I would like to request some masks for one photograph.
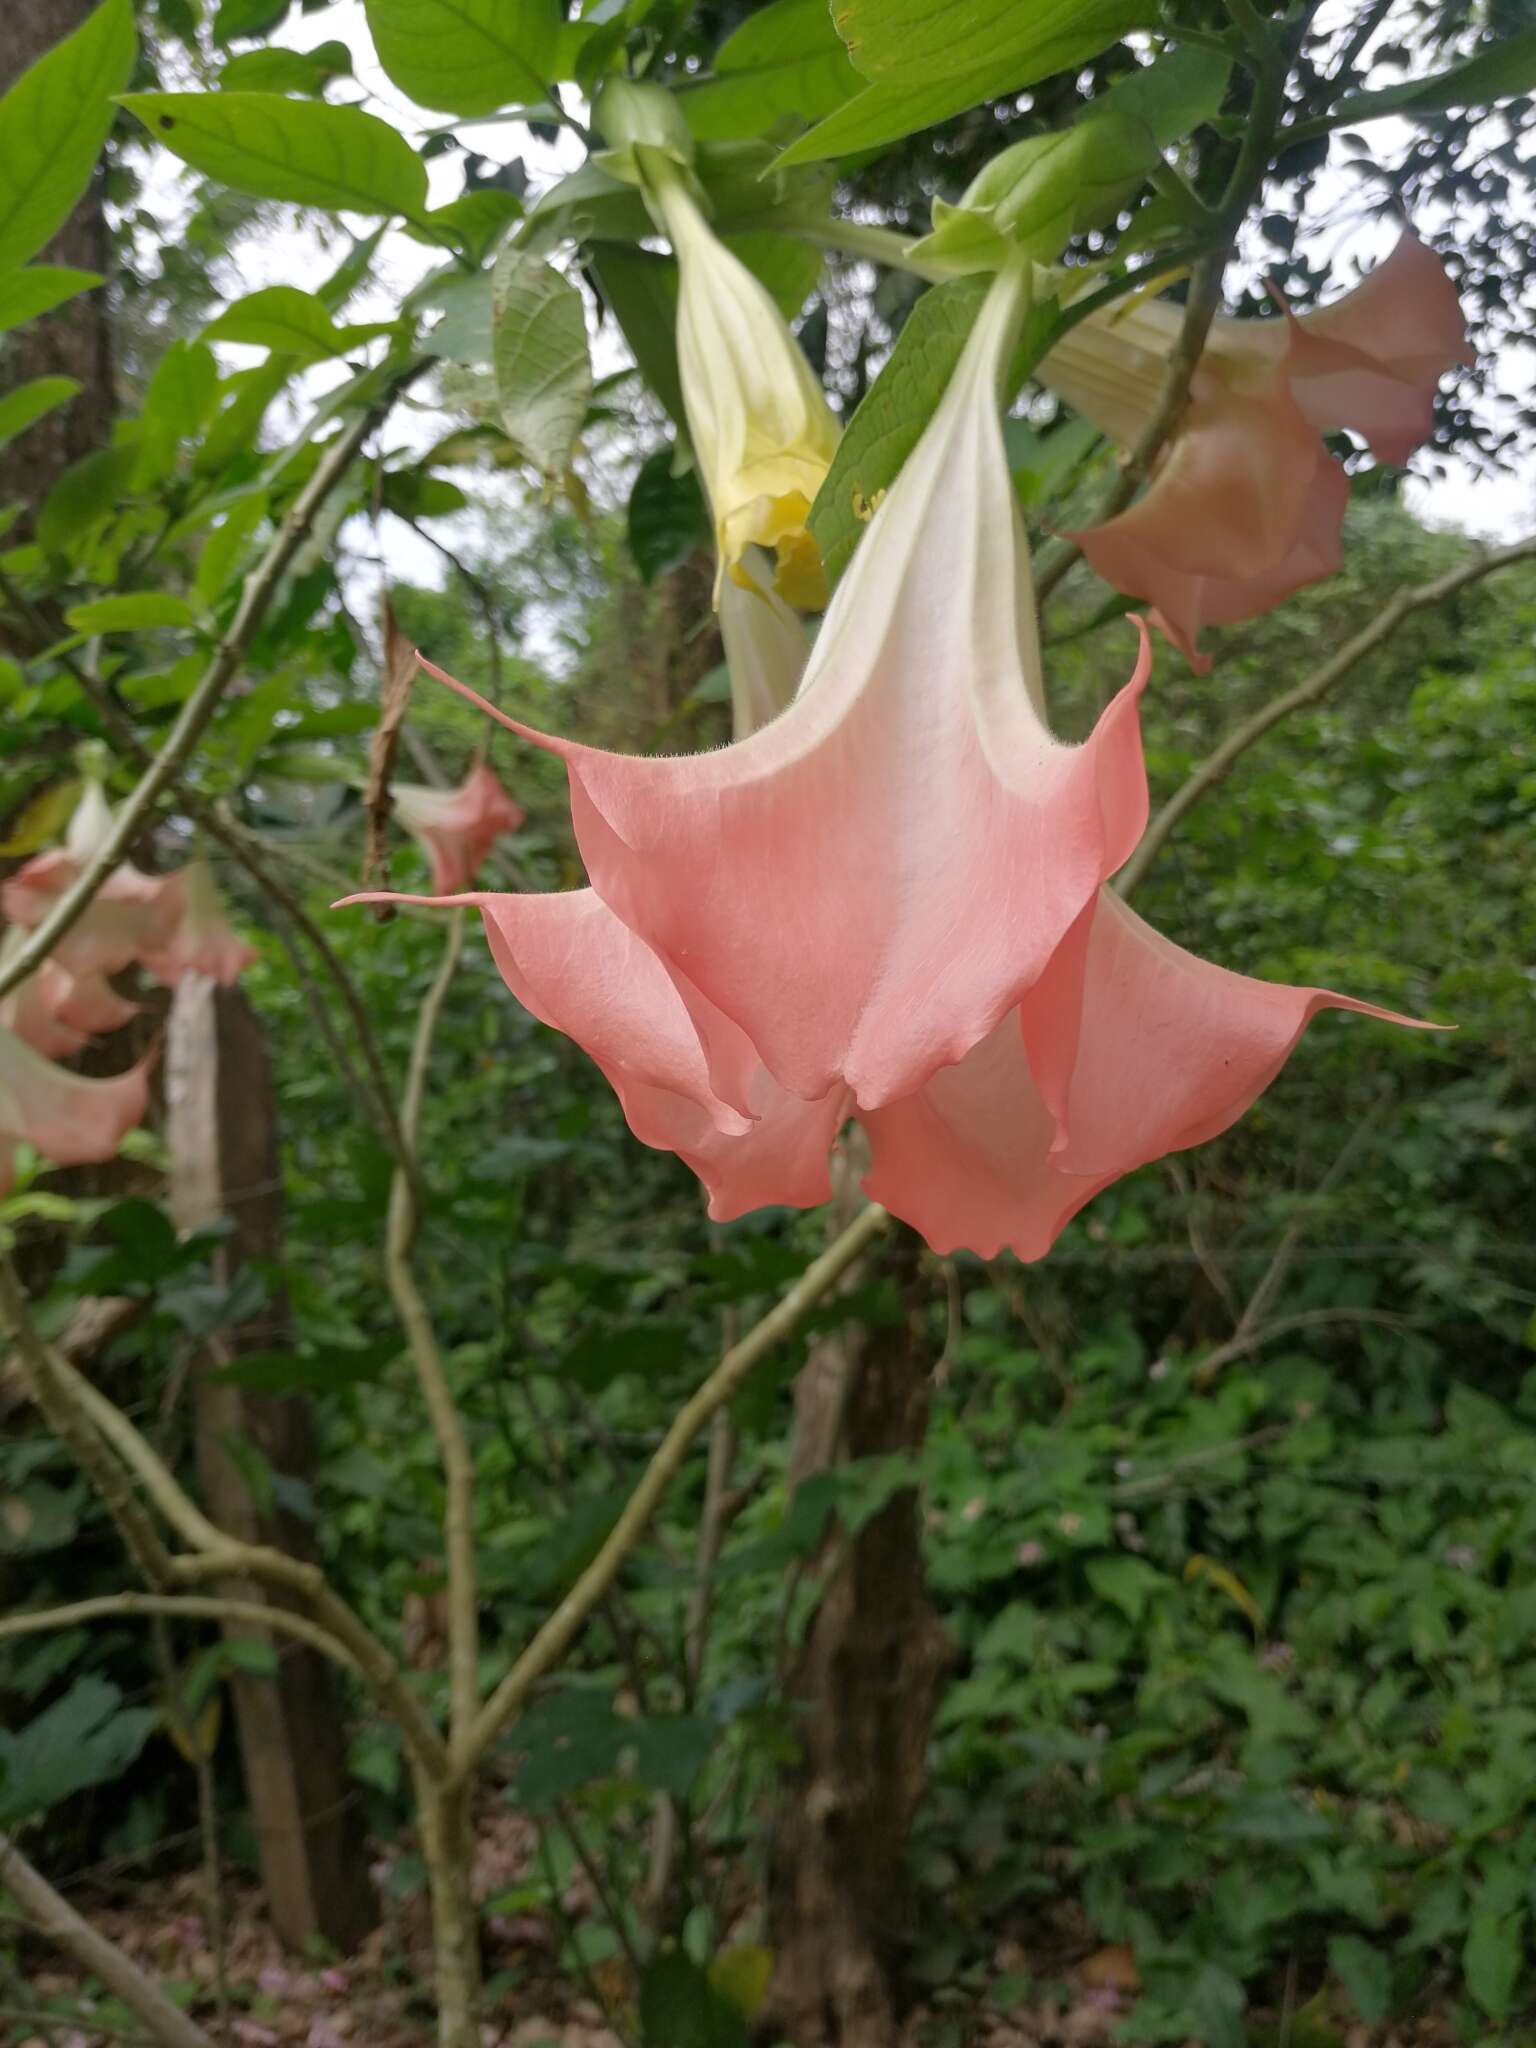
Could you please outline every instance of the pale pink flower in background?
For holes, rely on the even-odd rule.
[[[167,945],[146,949],[140,956],[142,965],[160,982],[173,986],[188,972],[198,972],[228,987],[259,957],[258,950],[241,940],[227,921],[211,867],[199,857],[168,879],[177,883],[182,911]]]
[[[52,1164],[61,1166],[98,1162],[114,1157],[125,1133],[142,1119],[146,1107],[151,1054],[124,1074],[103,1080],[77,1076],[43,1057],[11,1031],[0,1029],[0,1196],[9,1191],[13,1176],[13,1156],[16,1145],[27,1143]]]
[[[52,956],[59,966],[76,976],[111,975],[126,967],[147,950],[169,945],[184,909],[178,876],[151,877],[125,861],[112,870],[88,908],[58,943]],[[100,784],[89,783],[70,821],[64,846],[34,855],[0,886],[0,909],[9,923],[29,930],[41,923],[72,885],[112,829],[112,812]]]
[[[1216,319],[1192,381],[1188,406],[1142,498],[1115,519],[1075,534],[1093,568],[1116,588],[1154,603],[1154,619],[1200,670],[1210,665],[1195,646],[1202,629],[1255,616],[1338,568],[1348,478],[1322,444],[1321,432],[1344,426],[1360,434],[1381,461],[1401,465],[1429,434],[1438,380],[1454,365],[1471,360],[1462,310],[1442,264],[1408,229],[1389,257],[1335,303],[1300,317]],[[1182,324],[1182,309],[1164,300],[1135,299],[1086,318],[1053,348],[1040,366],[1039,378],[1124,448],[1136,444],[1160,402],[1167,362]]]
[[[81,1049],[93,1036],[119,1028],[138,1013],[138,1006],[117,994],[102,975],[72,975],[51,958],[0,1002],[0,1029],[8,1030],[49,1059],[68,1057]],[[0,964],[26,943],[20,928],[10,926],[0,940]]]
[[[433,893],[443,896],[465,890],[497,838],[517,831],[525,821],[525,811],[506,793],[488,765],[477,763],[461,786],[450,791],[407,783],[394,783],[391,794],[400,823],[421,844],[431,865]]]

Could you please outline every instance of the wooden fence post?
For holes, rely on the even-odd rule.
[[[353,1791],[346,1774],[334,1674],[314,1651],[268,1635],[279,1661],[277,1677],[237,1676],[232,1684],[244,1771],[270,1913],[279,1932],[297,1946],[319,1935],[345,1953],[355,1948],[378,1919]],[[166,1069],[172,1213],[184,1231],[227,1220],[232,1228],[215,1255],[216,1276],[226,1284],[252,1260],[280,1264],[284,1246],[284,1212],[271,1067],[261,1023],[241,992],[189,974],[178,987],[169,1019]],[[273,1475],[303,1483],[313,1478],[312,1420],[304,1396],[256,1394],[208,1377],[246,1352],[286,1348],[291,1340],[285,1300],[274,1294],[253,1319],[218,1331],[206,1341],[193,1382],[196,1463],[205,1508],[212,1519],[244,1540],[272,1544],[300,1557],[314,1554],[310,1527],[281,1502],[254,1499],[229,1448],[238,1439],[256,1448]],[[230,1597],[263,1598],[258,1588],[230,1583]]]

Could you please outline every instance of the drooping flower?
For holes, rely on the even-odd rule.
[[[730,1019],[780,1086],[809,1102],[846,1087],[867,1107],[908,1095],[939,1067],[960,1059],[1022,998],[1102,882],[1129,856],[1146,820],[1146,790],[1135,713],[1147,656],[1081,747],[1060,743],[1047,728],[1028,564],[998,423],[998,386],[1025,302],[1025,271],[1016,266],[994,288],[936,415],[873,518],[828,612],[794,702],[751,737],[702,756],[625,758],[505,723],[566,761],[577,842],[596,894],[657,956],[695,1011],[716,1095],[749,1115],[734,1048],[712,1019]]]
[[[14,1150],[19,1143],[29,1144],[54,1165],[77,1165],[113,1158],[126,1132],[140,1121],[146,1108],[150,1055],[126,1073],[105,1080],[76,1076],[42,1056],[10,1030],[0,1029],[0,1196],[10,1191],[14,1174]]]
[[[407,783],[395,783],[392,788],[393,803],[402,824],[423,848],[431,865],[433,893],[445,895],[464,891],[497,838],[520,830],[527,813],[507,794],[488,765],[477,762],[462,785],[452,791]]]
[[[473,895],[507,984],[537,1017],[581,1043],[611,1080],[637,1137],[678,1153],[708,1185],[717,1219],[769,1202],[805,1207],[828,1197],[828,1152],[850,1114],[867,1128],[872,1162],[865,1189],[938,1245],[1039,1257],[1089,1196],[1135,1166],[1224,1130],[1275,1076],[1311,1015],[1328,1005],[1392,1015],[1325,991],[1265,985],[1200,961],[1155,934],[1102,886],[1140,837],[1147,805],[1134,708],[1147,658],[1082,748],[1062,747],[1045,724],[1027,557],[1004,457],[996,395],[1018,308],[1016,275],[995,287],[944,401],[855,555],[791,703],[767,724],[719,753],[683,760],[624,760],[515,728],[567,760],[577,837],[594,886],[565,896]],[[789,695],[782,641],[774,703]]]
[[[183,912],[182,888],[177,876],[151,877],[125,861],[111,871],[86,910],[54,948],[52,958],[70,975],[87,978],[114,974],[148,952],[169,945]],[[112,830],[112,813],[100,783],[89,782],[72,816],[63,846],[34,855],[0,886],[0,906],[8,922],[29,930],[40,924],[73,884]]]
[[[657,151],[644,154],[648,196],[670,239],[679,265],[677,336],[680,378],[691,442],[716,529],[721,578],[742,574],[747,548],[760,545],[776,555],[776,590],[791,603],[807,610],[826,602],[826,583],[817,546],[805,523],[835,453],[840,431],[819,381],[767,289],[710,228],[681,167]]]
[[[147,971],[164,984],[175,986],[187,972],[200,973],[225,986],[232,986],[243,970],[259,957],[258,950],[241,940],[226,919],[211,867],[199,857],[171,878],[180,886],[181,916],[167,945],[147,950],[139,957]]]
[[[1202,628],[1256,616],[1296,590],[1338,570],[1347,476],[1321,443],[1320,432],[1344,426],[1361,434],[1381,461],[1402,464],[1430,431],[1436,386],[1449,367],[1469,359],[1465,324],[1454,289],[1438,259],[1407,229],[1389,257],[1335,304],[1307,314],[1268,320],[1217,318],[1191,383],[1189,403],[1145,493],[1124,514],[1074,535],[1094,569],[1117,588],[1154,603],[1154,619],[1200,670],[1210,665],[1196,647]],[[1066,334],[1039,366],[1039,378],[1124,448],[1135,444],[1157,410],[1182,316],[1180,307],[1143,297],[1089,316]]]

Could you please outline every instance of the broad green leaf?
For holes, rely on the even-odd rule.
[[[593,383],[581,292],[554,269],[509,248],[497,262],[493,280],[492,357],[499,409],[507,432],[547,476],[557,476],[566,470],[590,400]]]
[[[72,607],[65,613],[66,621],[75,631],[93,635],[153,628],[190,626],[194,617],[185,600],[169,592],[147,591],[105,597]]]
[[[1160,55],[1152,62],[1125,74],[1089,103],[1078,119],[1086,123],[1106,112],[1136,118],[1148,128],[1159,149],[1174,147],[1219,112],[1231,73],[1231,62],[1220,53],[1196,48],[1180,48]]]
[[[650,456],[637,473],[627,508],[627,535],[629,547],[643,581],[649,583],[711,542],[711,526],[696,474],[691,469],[678,476],[673,474],[674,450],[666,446]]]
[[[309,51],[290,50],[279,46],[249,51],[230,58],[219,75],[218,88],[226,91],[321,94],[331,78],[352,74],[352,55],[344,43],[330,40]]]
[[[0,272],[27,261],[52,238],[84,191],[113,119],[112,97],[128,83],[137,49],[131,0],[106,0],[76,31],[30,67],[0,101]]]
[[[421,106],[466,116],[490,114],[506,106],[535,104],[546,99],[553,79],[567,74],[580,40],[568,33],[555,0],[366,0],[367,18],[380,62],[392,81]]]
[[[787,118],[807,122],[828,114],[861,89],[864,81],[853,67],[834,26],[827,0],[775,0],[735,29],[715,55],[713,77],[679,92],[678,101],[695,136],[720,139],[765,134]]]
[[[678,425],[685,425],[676,343],[677,269],[673,258],[637,247],[605,242],[595,248],[591,263],[601,293],[617,321],[646,385]]]
[[[0,397],[0,447],[14,439],[47,413],[74,397],[81,388],[77,380],[62,376],[50,376],[31,380]]]
[[[120,100],[160,142],[199,172],[254,196],[341,211],[421,219],[426,209],[427,176],[424,164],[394,127],[357,108],[290,99],[270,93],[127,93]]]
[[[415,237],[424,238],[428,228],[432,239],[439,243],[445,240],[466,251],[474,261],[480,261],[524,211],[521,200],[511,192],[495,187],[486,187],[464,193],[458,198],[430,211],[422,228],[409,230]]]
[[[264,347],[309,362],[341,354],[391,329],[388,322],[339,328],[320,299],[293,286],[279,285],[261,289],[232,304],[204,329],[204,338]]]
[[[1395,113],[1417,118],[1457,108],[1477,107],[1536,92],[1536,27],[1487,46],[1463,62],[1428,77],[1377,90],[1348,95],[1327,115],[1326,126],[1333,127],[1358,124]]]
[[[813,245],[779,233],[763,230],[725,235],[726,244],[769,291],[787,320],[797,316],[820,277],[823,264],[822,252]]]
[[[143,492],[174,471],[179,445],[199,435],[218,398],[218,370],[211,351],[201,341],[177,340],[167,348],[150,379],[140,417],[140,446],[134,473],[135,488]]]
[[[222,48],[237,38],[263,36],[280,24],[289,11],[291,0],[219,0],[213,28],[213,42]]]
[[[892,354],[852,417],[809,516],[808,525],[821,550],[829,583],[835,583],[847,566],[879,492],[888,487],[911,452],[947,386],[981,304],[986,286],[969,279],[933,287],[918,300],[900,333]]]
[[[1523,1911],[1498,1916],[1483,1908],[1473,1913],[1462,1959],[1468,1989],[1480,2008],[1497,2022],[1509,2016],[1525,1959],[1525,1915]]]
[[[0,332],[5,332],[45,313],[74,296],[103,282],[100,275],[86,271],[51,265],[37,265],[0,278]]]
[[[7,1827],[86,1788],[116,1779],[137,1756],[158,1716],[150,1709],[122,1709],[119,1688],[93,1674],[77,1680],[66,1695],[14,1733],[0,1729],[0,1826]]]
[[[138,453],[131,444],[120,443],[85,456],[65,470],[51,489],[37,518],[36,540],[46,553],[72,554],[77,545],[112,516],[130,488]]]
[[[1024,7],[1015,0],[848,0],[833,16],[856,69],[870,82],[868,88],[824,119],[779,158],[781,164],[805,163],[879,146],[1088,60],[1133,29],[1152,25],[1158,17],[1154,0],[1036,0]]]
[[[232,505],[220,524],[213,528],[204,544],[194,578],[194,588],[198,597],[206,604],[213,604],[222,594],[233,578],[252,536],[266,514],[267,500],[265,492],[256,492]]]
[[[1372,2026],[1384,2019],[1392,2004],[1392,1974],[1389,1957],[1371,1943],[1356,1935],[1346,1934],[1332,1937],[1327,1945],[1330,1966],[1343,1984],[1360,2018]]]
[[[1086,1575],[1095,1595],[1120,1609],[1132,1624],[1139,1623],[1150,1600],[1156,1596],[1176,1590],[1176,1581],[1138,1557],[1126,1554],[1091,1558],[1086,1565]]]

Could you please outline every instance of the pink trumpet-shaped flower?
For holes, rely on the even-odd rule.
[[[1277,1073],[1311,1015],[1328,1005],[1392,1015],[1323,991],[1271,986],[1199,961],[1152,932],[1101,884],[1141,835],[1146,795],[1133,704],[1146,664],[1082,749],[1061,748],[1044,725],[1027,561],[1002,452],[995,373],[1010,341],[1010,278],[995,287],[947,398],[862,544],[789,704],[797,645],[761,610],[736,621],[755,630],[769,723],[721,753],[679,762],[627,762],[528,734],[567,758],[579,839],[595,886],[563,896],[473,895],[504,978],[533,1014],[581,1044],[606,1072],[641,1140],[678,1153],[710,1187],[712,1215],[724,1219],[768,1202],[804,1206],[828,1197],[828,1153],[849,1114],[865,1124],[873,1153],[866,1189],[938,1245],[1040,1257],[1077,1208],[1119,1174],[1226,1129]]]
[[[183,912],[183,899],[178,876],[150,877],[126,861],[113,869],[87,909],[55,947],[52,958],[70,975],[89,978],[117,973],[149,950],[169,944]],[[100,784],[90,783],[75,810],[63,846],[33,856],[0,886],[0,908],[9,922],[28,930],[41,923],[78,877],[112,827],[111,812]]]
[[[751,1081],[739,1054],[745,1042],[783,1090],[813,1103],[846,1086],[868,1107],[900,1098],[964,1054],[1018,1003],[1105,878],[1130,854],[1146,818],[1146,786],[1135,713],[1148,656],[1081,747],[1061,744],[1046,726],[1030,577],[998,423],[998,387],[1021,309],[1022,278],[1008,274],[988,300],[941,406],[875,516],[829,609],[794,702],[752,736],[710,754],[671,758],[612,755],[503,722],[566,760],[577,840],[596,895],[657,956],[692,1009],[717,1097],[750,1116]]]
[[[1337,303],[1315,312],[1272,320],[1217,318],[1190,386],[1189,404],[1146,492],[1124,514],[1074,535],[1095,570],[1118,589],[1153,602],[1155,620],[1199,670],[1210,666],[1195,646],[1203,627],[1257,616],[1297,589],[1337,571],[1348,481],[1319,438],[1321,431],[1344,426],[1362,435],[1380,460],[1401,465],[1429,433],[1438,379],[1453,365],[1470,359],[1462,311],[1441,262],[1407,229],[1389,257]],[[1155,412],[1183,313],[1166,302],[1141,300],[1091,316],[1066,335],[1041,363],[1040,379],[1124,446],[1134,444]]]
[[[525,821],[525,811],[507,794],[489,767],[480,762],[458,789],[446,791],[420,785],[397,783],[391,788],[395,809],[406,830],[421,844],[431,864],[433,892],[443,896],[465,890],[497,837],[517,831]]]
[[[90,1079],[72,1074],[43,1057],[11,1031],[0,1029],[0,1196],[9,1191],[13,1177],[13,1150],[26,1142],[57,1166],[103,1161],[114,1156],[125,1133],[142,1119],[147,1101],[149,1057],[124,1074],[107,1079]]]
[[[260,957],[256,949],[240,939],[225,917],[217,886],[207,861],[198,858],[170,879],[178,884],[182,911],[167,945],[144,950],[141,963],[158,981],[174,987],[187,972],[198,972],[223,985],[231,987],[244,969]]]

